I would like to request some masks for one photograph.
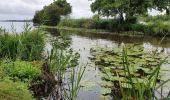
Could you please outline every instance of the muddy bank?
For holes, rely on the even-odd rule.
[[[41,68],[42,74],[38,77],[34,79],[33,80],[31,83],[30,90],[33,91],[34,97],[37,97],[35,98],[39,99],[43,97],[48,97],[49,95],[53,90],[57,82],[55,79],[55,77],[51,71],[50,72],[50,67],[48,63],[49,62],[44,61],[46,62],[39,61],[41,62],[37,62],[35,61],[31,64],[41,66]]]

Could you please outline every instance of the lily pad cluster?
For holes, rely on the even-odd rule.
[[[145,51],[143,45],[135,44],[126,44],[125,48],[127,52],[128,62],[128,70],[126,69],[123,63],[123,49],[124,45],[120,45],[120,47],[112,49],[113,50],[108,50],[100,48],[96,49],[91,48],[91,53],[92,57],[90,57],[90,58],[101,71],[103,73],[102,77],[104,82],[101,83],[101,86],[105,88],[100,92],[104,95],[109,94],[111,93],[110,89],[107,88],[112,88],[112,92],[117,90],[117,87],[121,87],[125,89],[134,88],[131,86],[133,85],[129,83],[129,76],[131,76],[132,84],[133,82],[134,86],[138,84],[138,83],[143,84],[147,84],[148,80],[148,78],[151,74],[155,70],[162,60],[163,60],[167,57],[162,53],[158,53],[157,51]],[[156,80],[159,81],[159,80],[158,76]],[[128,71],[129,70],[130,73],[128,73]]]

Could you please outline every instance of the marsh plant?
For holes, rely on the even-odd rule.
[[[94,55],[93,59],[91,60],[95,62],[95,64],[99,66],[99,70],[101,70],[104,75],[102,76],[103,78],[103,83],[100,85],[104,88],[101,90],[101,94],[106,95],[110,94],[112,95],[114,99],[133,100],[144,100],[161,99],[157,97],[160,95],[155,95],[155,91],[156,92],[162,96],[162,92],[161,92],[157,90],[169,81],[170,80],[164,80],[164,81],[160,79],[160,70],[162,65],[166,63],[167,56],[161,53],[162,52],[154,51],[150,52],[148,51],[144,51],[144,50],[143,46],[136,44],[126,44],[126,48],[123,44],[120,48],[117,48],[113,50],[92,50],[92,55]],[[161,84],[158,83],[161,82]]]
[[[25,29],[24,27],[24,32],[23,32],[19,34],[14,33],[10,34],[11,33],[1,30],[0,33],[0,58],[9,58],[14,60],[19,59],[32,61],[34,60],[38,60],[42,59],[45,45],[44,33],[42,31],[38,30],[31,31],[29,24],[26,24]]]
[[[48,62],[50,66],[50,68],[53,73],[56,77],[57,82],[56,87],[55,87],[53,92],[49,97],[49,98],[58,99],[56,100],[64,99],[75,100],[78,94],[80,87],[80,82],[84,74],[85,69],[79,66],[78,65],[78,60],[80,55],[78,53],[74,53],[72,49],[68,49],[70,42],[69,38],[68,38],[64,36],[59,36],[61,37],[58,37],[54,40],[52,40],[52,48],[50,52],[48,52]],[[67,79],[66,76],[69,75],[70,79]],[[68,87],[70,88],[65,88]],[[80,69],[77,69],[78,68]]]
[[[135,77],[133,79],[132,73],[131,75],[130,67],[128,59],[126,47],[123,47],[123,52],[122,57],[123,65],[125,70],[124,70],[126,74],[126,76],[128,79],[128,84],[124,84],[125,87],[127,87],[127,89],[125,89],[120,85],[120,89],[122,97],[124,100],[127,99],[144,100],[149,100],[158,99],[156,95],[155,96],[155,91],[159,91],[157,89],[167,83],[170,79],[165,81],[161,84],[157,86],[158,79],[160,71],[161,66],[164,62],[165,64],[166,58],[160,61],[160,63],[158,63],[155,67],[155,68],[145,80],[141,83],[139,78]],[[122,84],[123,83],[119,81],[119,84]],[[135,83],[133,82],[136,81]]]

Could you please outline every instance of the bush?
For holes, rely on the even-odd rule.
[[[3,70],[8,77],[9,75],[9,77],[13,79],[11,80],[16,80],[18,79],[22,81],[28,81],[33,79],[37,77],[41,74],[41,72],[40,68],[36,67],[34,67],[31,63],[23,61],[14,61],[16,62],[5,60],[7,61],[3,61],[1,64],[0,69],[4,69]]]
[[[27,85],[23,83],[19,82],[13,82],[9,80],[3,80],[5,81],[0,81],[0,100],[33,100],[32,95],[28,89]]]

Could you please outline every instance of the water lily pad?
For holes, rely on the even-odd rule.
[[[85,91],[89,91],[95,86],[96,86],[95,82],[90,81],[86,80],[85,80],[80,83],[81,88],[82,86]]]
[[[102,88],[100,91],[100,92],[102,95],[106,95],[111,94],[111,89],[109,88]]]
[[[126,83],[121,83],[121,87],[124,88],[130,88],[131,90],[132,86],[133,85]]]
[[[110,87],[108,88],[113,87],[113,83],[110,81],[103,81],[99,84],[103,87]]]

